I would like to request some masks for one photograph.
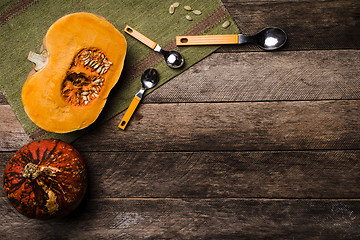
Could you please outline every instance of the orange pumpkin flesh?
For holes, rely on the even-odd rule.
[[[29,54],[29,59],[36,63],[34,74],[30,74],[23,87],[21,96],[25,111],[31,120],[38,126],[47,131],[59,133],[65,133],[85,128],[95,121],[102,110],[105,104],[110,91],[118,81],[123,68],[127,45],[124,36],[108,21],[94,14],[81,12],[64,16],[55,22],[49,29],[44,39],[44,51],[41,56],[33,53]]]

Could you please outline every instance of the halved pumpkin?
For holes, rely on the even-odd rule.
[[[112,24],[103,18],[94,14],[82,12],[64,16],[55,22],[49,29],[44,39],[41,55],[30,51],[28,59],[35,63],[34,69],[30,74],[23,87],[21,95],[25,111],[31,120],[38,126],[47,131],[59,133],[64,133],[82,129],[90,125],[97,119],[105,104],[110,91],[118,81],[123,68],[127,45],[125,38]]]

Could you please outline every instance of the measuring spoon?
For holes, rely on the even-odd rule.
[[[142,86],[140,90],[135,96],[132,101],[130,105],[118,126],[120,129],[125,130],[126,127],[129,121],[143,96],[144,92],[149,89],[154,87],[158,82],[158,74],[156,70],[152,68],[149,68],[142,74],[141,79]]]
[[[227,35],[206,35],[184,36],[176,36],[176,43],[178,46],[197,45],[206,45],[229,44],[234,44],[255,43],[261,48],[265,50],[274,50],[279,48],[283,46],[287,40],[287,36],[285,32],[281,29],[276,27],[268,27],[261,30],[261,31],[254,35],[233,34]]]
[[[156,43],[131,27],[127,25],[124,30],[127,33],[141,42],[155,51],[160,53],[164,56],[166,63],[170,68],[175,68],[173,69],[179,68],[183,66],[185,61],[183,56],[178,52],[173,50],[169,51],[164,50]]]

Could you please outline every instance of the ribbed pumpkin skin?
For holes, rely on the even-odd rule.
[[[6,166],[3,177],[4,184],[4,188],[8,198],[17,211],[30,218],[46,219],[65,216],[75,209],[81,201],[85,193],[87,185],[87,174],[84,160],[76,149],[63,141],[43,139],[26,145],[15,153]],[[28,171],[33,167],[39,172]]]

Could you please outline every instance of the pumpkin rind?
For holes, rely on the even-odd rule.
[[[127,45],[125,38],[113,25],[106,20],[94,14],[82,12],[64,16],[55,22],[49,29],[44,39],[43,49],[48,57],[45,67],[31,73],[23,86],[21,96],[25,111],[31,120],[38,126],[47,131],[59,133],[65,133],[85,128],[95,121],[105,105],[108,95],[120,77],[124,63]],[[99,54],[91,57],[94,59],[103,56],[101,60],[102,67],[94,63],[89,67],[89,62],[84,61],[85,57],[79,53],[86,51],[92,52],[95,48]],[[87,76],[84,82],[71,85],[65,85],[69,78]],[[85,90],[91,93],[88,99],[83,100]],[[75,100],[78,95],[79,101]]]
[[[70,145],[60,140],[43,139],[26,145],[15,153],[6,166],[3,177],[5,191],[8,198],[16,210],[27,217],[41,219],[46,219],[65,216],[75,209],[81,201],[85,193],[87,185],[87,174],[84,160],[76,149]]]

